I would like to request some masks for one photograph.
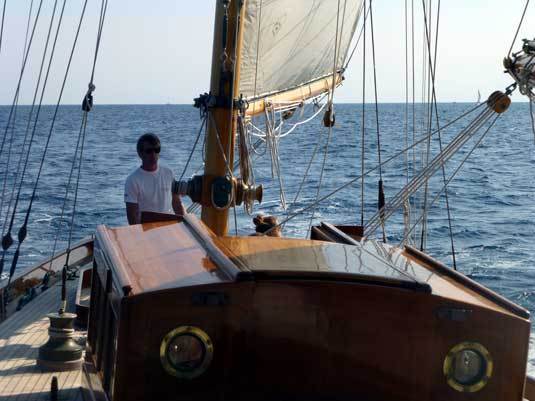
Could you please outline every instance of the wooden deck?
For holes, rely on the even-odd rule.
[[[57,311],[59,304],[61,291],[61,284],[57,283],[29,303],[20,311],[16,313],[0,324],[0,401],[49,400],[52,376],[57,376],[59,388],[58,400],[82,400],[80,389],[81,379],[81,370],[66,372],[42,372],[36,365],[36,360],[38,353],[38,348],[47,341],[48,335],[49,320],[45,314]],[[68,281],[69,309],[73,304],[72,299],[75,295],[77,280]],[[81,342],[85,339],[85,332],[77,332],[77,337]]]

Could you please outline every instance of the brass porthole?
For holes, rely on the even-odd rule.
[[[161,342],[160,351],[160,359],[163,367],[167,373],[176,377],[184,379],[193,379],[201,375],[208,369],[213,357],[213,344],[207,333],[197,327],[187,326],[181,326],[168,333]]]
[[[448,353],[444,361],[443,371],[449,385],[454,389],[460,392],[476,392],[482,389],[488,382],[492,376],[493,368],[493,362],[490,354],[484,346],[478,343],[472,342],[463,342],[453,347]]]

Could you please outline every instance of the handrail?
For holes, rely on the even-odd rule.
[[[45,266],[66,255],[67,249],[57,253],[57,254],[29,267],[16,271],[11,281],[11,285],[17,280],[39,269],[41,269],[47,272],[51,270]],[[91,236],[83,239],[73,245],[70,250],[72,252],[80,248],[85,247],[90,248],[87,256],[80,260],[83,260],[92,255],[92,250],[94,238]],[[8,284],[8,280],[0,280],[0,290],[6,288]],[[79,263],[78,260],[72,263],[73,265]]]
[[[450,268],[428,255],[411,246],[407,245],[405,247],[406,252],[412,256],[428,264],[438,272],[450,278],[463,285],[482,296],[485,297],[508,311],[515,314],[520,317],[526,319],[530,319],[530,313],[525,309],[515,304],[498,294],[473,280]]]

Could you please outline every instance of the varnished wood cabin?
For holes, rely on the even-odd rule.
[[[338,238],[338,242],[259,237],[217,237],[201,222],[189,215],[184,220],[146,224],[112,229],[102,226],[97,231],[84,386],[87,394],[114,401],[139,400],[445,400],[523,400],[530,326],[528,312],[472,281],[411,248],[401,252],[373,240],[362,244],[330,225],[323,225],[323,235]],[[473,382],[459,383],[446,372],[447,364],[457,363],[451,354],[462,349],[477,354],[482,360]],[[173,337],[180,338],[177,348],[172,349]]]

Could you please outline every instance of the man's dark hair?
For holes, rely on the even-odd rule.
[[[147,143],[154,147],[158,147],[160,146],[160,142],[159,137],[152,133],[146,133],[142,135],[138,138],[137,145],[137,152],[140,157],[144,148],[144,144]]]

